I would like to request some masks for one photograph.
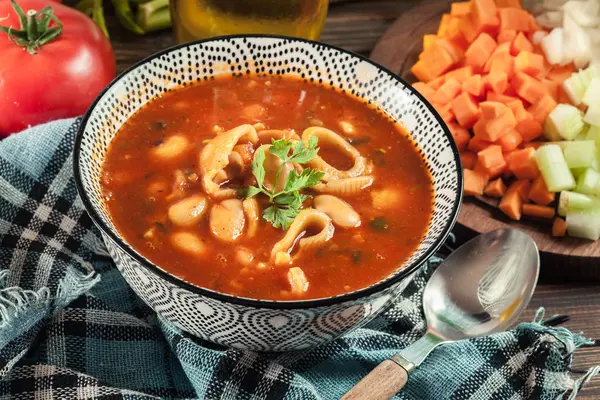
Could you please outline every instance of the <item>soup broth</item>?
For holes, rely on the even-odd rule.
[[[167,93],[145,105],[123,125],[109,146],[103,168],[102,183],[104,198],[117,229],[132,247],[159,267],[196,285],[224,293],[258,299],[289,300],[321,298],[351,292],[371,285],[391,274],[414,252],[427,231],[433,204],[432,180],[416,147],[402,126],[394,123],[358,98],[292,77],[220,77]],[[296,193],[284,193],[289,179],[306,180],[309,173],[313,182]],[[283,157],[289,158],[304,149],[307,156],[287,163],[271,151],[287,145],[289,150]],[[251,198],[248,186],[264,189]],[[264,183],[259,185],[259,164],[265,172]],[[309,154],[315,141],[318,151],[312,159]],[[258,153],[262,153],[266,160],[261,164]],[[290,224],[282,227],[276,221]]]

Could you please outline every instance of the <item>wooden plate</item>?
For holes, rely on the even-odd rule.
[[[542,278],[546,281],[578,281],[591,280],[600,281],[600,241],[594,242],[573,238],[553,238],[550,234],[550,223],[546,221],[510,221],[488,201],[469,198],[464,201],[455,230],[459,241],[466,240],[476,234],[508,226],[525,231],[532,236],[540,249],[542,260]],[[430,0],[422,2],[398,18],[377,43],[369,58],[398,74],[409,82],[413,82],[417,80],[408,70],[418,60],[418,55],[422,50],[422,38],[424,34],[436,32],[442,14],[449,12],[451,1],[443,0]]]

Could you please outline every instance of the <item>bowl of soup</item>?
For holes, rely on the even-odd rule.
[[[186,332],[223,346],[262,351],[287,351],[311,347],[327,342],[369,321],[394,301],[408,282],[408,277],[441,247],[456,219],[463,191],[459,155],[448,130],[435,110],[409,85],[395,75],[363,57],[321,43],[275,36],[228,36],[185,44],[154,54],[123,73],[105,89],[82,120],[75,146],[74,168],[77,187],[85,207],[102,234],[110,254],[129,285],[158,314]]]

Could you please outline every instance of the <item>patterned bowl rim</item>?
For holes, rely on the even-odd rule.
[[[457,220],[463,197],[463,174],[459,151],[446,124],[431,104],[413,87],[395,73],[362,55],[328,44],[317,41],[281,35],[265,34],[236,34],[219,36],[175,45],[159,51],[137,62],[114,78],[95,99],[83,117],[76,136],[74,147],[74,175],[76,187],[86,210],[97,227],[115,243],[123,251],[143,266],[174,285],[185,288],[193,293],[228,303],[258,308],[279,309],[306,309],[334,305],[363,298],[386,289],[407,277],[426,261],[433,256],[446,240]],[[136,250],[125,241],[120,239],[115,232],[103,222],[90,200],[84,188],[81,177],[80,158],[83,137],[88,122],[98,103],[108,91],[130,72],[163,55],[182,48],[215,41],[242,38],[251,39],[262,38],[279,39],[306,43],[317,46],[322,46],[356,58],[373,66],[404,86],[424,104],[433,115],[448,139],[457,167],[457,197],[451,215],[441,233],[433,244],[415,261],[398,272],[370,286],[345,294],[315,299],[286,301],[276,300],[265,300],[240,297],[215,291],[195,285],[167,272],[140,255]]]

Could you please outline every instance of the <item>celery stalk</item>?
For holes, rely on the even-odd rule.
[[[587,195],[574,192],[570,191],[562,191],[559,196],[558,205],[558,211],[557,209],[559,215],[565,217],[569,210],[584,209],[582,210],[591,209],[600,206],[600,200]]]
[[[582,103],[589,106],[595,103],[600,103],[600,78],[593,78],[590,83],[587,87],[584,97],[582,99]]]
[[[600,145],[600,127],[592,125],[590,125],[586,135],[586,140],[595,140],[598,145]]]
[[[564,157],[570,169],[586,167],[591,167],[594,161],[597,157],[596,141],[580,141],[578,142],[563,142],[567,144],[561,147],[563,151]]]
[[[539,147],[535,155],[538,166],[548,190],[552,192],[560,192],[560,191],[573,189],[576,185],[575,180],[566,162],[561,148],[558,145],[550,144]]]
[[[586,90],[586,86],[582,83],[578,73],[574,73],[563,82],[563,87],[570,99],[573,104],[577,105],[581,104],[581,102],[585,94]]]
[[[585,172],[578,177],[577,182],[576,190],[578,193],[594,195],[595,194],[597,185],[600,184],[600,173],[596,171],[592,168],[587,168]]]
[[[588,122],[591,126],[592,125],[600,126],[600,102],[595,102],[590,105],[587,110],[583,119],[587,124]]]
[[[567,140],[572,140],[583,130],[584,126],[581,111],[572,105],[564,104],[558,104],[547,117],[545,125],[545,132],[547,137],[551,140],[557,136],[559,136]]]
[[[570,236],[572,236],[594,240],[598,240],[600,237],[600,209],[596,209],[580,210],[579,209],[569,210],[566,215],[567,231]]]

